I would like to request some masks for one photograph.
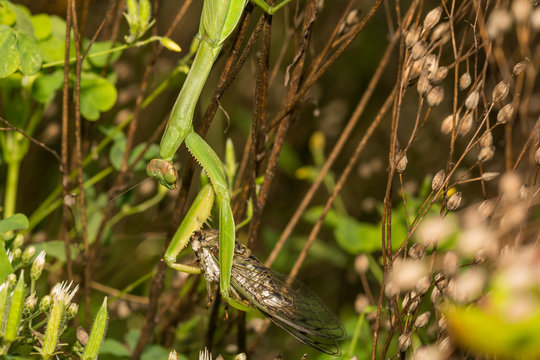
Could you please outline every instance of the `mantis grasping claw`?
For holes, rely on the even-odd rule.
[[[215,192],[219,214],[219,244],[221,253],[219,261],[220,275],[220,290],[223,298],[239,309],[246,310],[247,306],[235,302],[229,295],[231,271],[235,239],[235,224],[230,204],[231,196],[227,185],[222,163],[210,146],[194,131],[192,121],[194,109],[212,66],[226,40],[238,23],[248,0],[204,0],[199,30],[196,37],[198,44],[197,52],[190,70],[176,101],[160,144],[160,158],[152,160],[147,167],[147,174],[156,179],[163,185],[171,189],[175,187],[177,174],[171,162],[180,144],[185,143],[191,153],[201,165],[210,179],[212,186],[210,190],[204,188],[200,192],[213,197]],[[168,265],[178,270],[185,271],[189,270],[175,263],[175,257],[187,243],[192,232],[198,229],[192,224],[198,224],[199,228],[209,215],[213,202],[205,198],[210,207],[206,212],[200,212],[198,216],[203,216],[194,223],[186,216],[177,233],[180,239],[173,239],[165,259]],[[251,0],[266,12],[272,14],[291,0],[284,0],[275,6],[270,6],[262,0]]]

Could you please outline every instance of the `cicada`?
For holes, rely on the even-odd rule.
[[[341,354],[338,341],[345,337],[345,330],[340,320],[308,287],[299,281],[264,266],[251,252],[246,246],[236,240],[231,277],[231,289],[234,298],[258,310],[273,322],[300,341],[327,354],[337,356]],[[197,231],[192,237],[192,247],[195,252],[204,275],[210,292],[210,284],[219,282],[219,266],[218,231]]]

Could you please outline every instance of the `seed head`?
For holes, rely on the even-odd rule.
[[[422,346],[420,347],[413,353],[412,360],[444,360],[448,358],[449,357],[439,351],[438,347],[434,345],[430,345],[428,346]]]
[[[24,241],[24,236],[21,234],[17,234],[14,239],[12,243],[12,248],[19,248],[23,245]]]
[[[443,269],[442,269],[445,274],[450,277],[455,275],[457,273],[459,264],[459,259],[457,254],[453,251],[447,251],[444,256],[443,259],[443,266],[442,264]]]
[[[425,312],[419,315],[415,321],[415,327],[417,328],[421,328],[425,326],[428,323],[431,313],[428,311]]]
[[[441,103],[444,98],[444,90],[441,86],[436,86],[431,89],[428,93],[426,99],[427,102],[430,107],[435,107],[439,105]]]
[[[29,263],[32,259],[36,252],[36,248],[33,246],[28,246],[23,253],[21,259],[22,264],[25,265]]]
[[[481,269],[477,267],[474,267],[459,275],[456,279],[455,286],[455,290],[453,296],[455,301],[462,303],[469,302],[479,297],[484,286],[486,278],[485,272]]]
[[[478,161],[483,162],[485,162],[490,160],[493,158],[495,150],[495,147],[493,146],[489,146],[491,147],[482,147],[478,155]]]
[[[47,312],[52,304],[52,297],[48,295],[45,295],[41,300],[39,304],[39,308],[40,312]]]
[[[442,316],[439,319],[438,323],[438,327],[440,332],[446,332],[447,328],[447,322],[446,317]]]
[[[84,346],[86,346],[88,342],[89,336],[85,329],[81,327],[78,327],[76,331],[76,337],[79,342]]]
[[[500,175],[498,172],[484,172],[481,177],[483,181],[490,181],[496,178]]]
[[[535,156],[535,162],[537,166],[540,166],[540,146],[536,149]]]
[[[385,286],[385,294],[388,298],[392,298],[396,296],[399,292],[399,289],[393,282],[389,281]]]
[[[365,308],[369,305],[369,301],[367,297],[363,294],[359,294],[356,298],[354,305],[355,310],[357,314],[361,314],[363,313]]]
[[[418,41],[420,37],[420,29],[419,29],[415,26],[411,26],[410,30],[406,32],[405,39],[405,43],[408,48],[412,48]]]
[[[449,211],[453,211],[457,209],[460,205],[462,200],[462,193],[458,191],[458,192],[455,193],[449,198],[446,206]]]
[[[66,314],[68,319],[74,319],[78,312],[78,304],[74,303],[72,303],[68,306]]]
[[[441,132],[443,135],[447,135],[451,133],[453,128],[453,119],[454,115],[452,114],[450,115],[448,115],[443,121],[441,125]],[[457,115],[456,117],[456,121],[459,121],[459,117]]]
[[[432,190],[435,191],[439,189],[443,184],[445,180],[446,176],[445,172],[444,170],[440,170],[440,171],[436,173],[432,180]]]
[[[413,60],[417,60],[425,56],[425,55],[427,51],[426,45],[424,41],[417,41],[413,46],[411,50],[411,57]]]
[[[426,293],[429,289],[431,285],[431,280],[429,276],[422,276],[417,282],[415,286],[415,290],[420,294],[422,295]]]
[[[439,243],[444,243],[453,230],[454,226],[451,221],[447,218],[441,218],[437,216],[433,216],[423,220],[418,229],[417,233],[418,237],[425,247],[432,246]]]
[[[32,280],[36,281],[40,278],[45,262],[45,254],[46,254],[44,250],[42,250],[36,258],[33,263],[31,269],[30,275]]]
[[[436,286],[434,286],[430,298],[433,304],[439,304],[442,300],[442,293],[440,289]]]
[[[417,85],[417,90],[419,94],[423,96],[424,95],[430,91],[432,87],[428,78],[428,76],[426,72],[422,72],[419,78]]]
[[[11,261],[12,263],[17,261],[21,258],[22,254],[22,252],[21,248],[16,248],[12,250],[11,255]]]
[[[470,110],[475,109],[477,106],[479,102],[480,97],[478,92],[479,91],[475,90],[469,94],[465,101],[465,107]]]
[[[354,265],[355,271],[359,274],[365,274],[367,271],[369,266],[369,262],[368,257],[364,254],[359,254],[355,259]]]
[[[443,22],[436,26],[434,30],[433,30],[430,38],[431,42],[435,42],[441,38],[446,39],[444,38],[448,38],[450,26],[449,22]],[[446,42],[446,41],[447,40],[443,41]]]
[[[11,292],[15,287],[17,283],[17,276],[14,274],[12,273],[7,276],[7,284],[9,292]]]
[[[438,67],[438,60],[436,55],[434,54],[428,54],[424,59],[423,70],[427,71],[428,76],[428,80],[429,78],[431,80],[433,76],[436,72]]]
[[[406,153],[402,153],[400,150],[396,157],[397,162],[396,166],[396,170],[401,174],[406,168],[408,163],[408,159],[407,158]]]
[[[463,117],[461,125],[459,129],[459,135],[461,136],[465,136],[472,128],[474,122],[474,118],[472,113],[468,113]]]
[[[514,107],[511,102],[499,110],[498,114],[497,115],[497,122],[500,124],[504,124],[511,120],[514,115]]]
[[[493,141],[493,137],[491,131],[486,131],[483,135],[480,140],[480,146],[483,147],[487,147],[492,146]]]
[[[390,282],[394,283],[399,290],[404,291],[410,290],[414,288],[418,280],[423,276],[425,276],[427,271],[424,263],[419,261],[411,260],[405,259],[407,260],[397,259],[394,264],[393,270],[390,276]]]
[[[531,24],[532,28],[536,31],[539,31],[540,29],[540,7],[536,7],[531,16]]]
[[[37,304],[37,299],[34,292],[31,295],[27,297],[24,303],[23,312],[24,316],[30,316],[33,312]]]
[[[411,345],[412,341],[411,340],[411,335],[406,333],[399,336],[398,341],[398,345],[399,349],[401,352],[405,352]]]
[[[505,99],[509,92],[509,85],[504,81],[502,81],[497,84],[493,90],[492,95],[492,100],[493,102],[497,102],[501,101]]]
[[[420,59],[413,61],[411,67],[410,66],[409,80],[410,80],[414,79],[420,75],[422,70],[423,64],[424,63],[423,59]]]
[[[486,254],[490,255],[496,250],[494,246],[495,245],[495,235],[491,233],[488,229],[481,225],[468,229],[460,234],[458,238],[458,246],[460,253],[461,253],[467,256],[474,256],[478,252],[482,250],[486,252]]]
[[[442,13],[442,9],[441,7],[437,7],[426,14],[423,25],[424,30],[429,30],[433,28],[439,21]]]
[[[440,66],[430,80],[434,84],[438,84],[443,81],[446,77],[448,73],[449,69],[445,66]]]
[[[494,208],[495,204],[492,200],[485,200],[480,204],[478,209],[482,219],[485,219],[492,215],[493,213]]]
[[[487,31],[488,35],[491,39],[495,39],[500,35],[506,32],[511,28],[513,20],[511,14],[507,10],[503,9],[494,9],[490,15],[487,22]]]
[[[440,341],[438,344],[439,351],[443,353],[449,353],[452,348],[452,345],[449,337],[446,337],[441,340]]]
[[[499,185],[500,191],[503,195],[504,200],[509,201],[513,201],[519,199],[519,190],[522,186],[522,182],[520,178],[516,173],[512,172],[507,172],[509,173],[504,174],[501,179]]]
[[[526,59],[514,65],[513,70],[513,74],[514,76],[518,76],[524,71],[527,66],[530,60]],[[540,12],[539,13],[540,15]]]
[[[472,80],[470,74],[467,72],[466,72],[462,74],[459,80],[459,84],[460,90],[464,90],[468,88],[472,82]]]
[[[425,247],[419,243],[414,243],[409,249],[408,253],[409,257],[410,257],[415,260],[419,260],[419,259],[423,258],[423,257],[425,253]]]
[[[524,23],[527,22],[531,13],[532,9],[531,1],[529,0],[514,0],[512,4],[512,11],[516,20],[516,22],[520,23]]]

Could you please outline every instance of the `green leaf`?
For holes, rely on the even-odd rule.
[[[34,32],[33,26],[31,20],[31,14],[29,10],[24,6],[18,4],[16,5],[9,3],[11,2],[6,2],[14,12],[17,16],[17,20],[14,26],[15,29],[24,32],[28,35],[32,35]]]
[[[131,349],[135,349],[137,343],[140,335],[140,331],[136,329],[130,329],[126,335],[125,336],[126,341],[129,348]]]
[[[14,24],[17,18],[16,14],[15,13],[6,3],[6,1],[0,1],[0,24],[2,24],[10,26]]]
[[[86,344],[85,350],[82,356],[82,360],[92,360],[97,359],[98,354],[104,338],[105,336],[108,318],[107,305],[107,298],[105,297],[102,305],[98,312],[94,321],[87,345]]]
[[[113,48],[119,44],[108,41],[103,41],[101,42],[94,42],[91,47],[88,54],[87,58],[90,64],[96,67],[102,68],[108,64],[112,64],[118,60],[121,55],[121,51],[118,51],[98,56],[91,56],[93,54],[109,50]],[[85,50],[88,47],[89,41],[85,39],[86,40],[83,42]]]
[[[44,61],[49,62],[64,60],[65,56],[65,40],[66,24],[64,20],[57,16],[54,15],[49,17],[50,27],[50,35],[42,39],[40,37],[38,43],[40,47]],[[72,41],[70,49],[70,56],[74,56],[75,52],[73,41]]]
[[[55,258],[62,262],[66,262],[66,252],[65,243],[60,240],[51,240],[53,241],[42,242],[44,243],[33,244],[36,248],[36,253],[38,253],[42,250],[45,250],[47,255]],[[79,252],[79,248],[75,245],[71,245],[71,258],[75,257]]]
[[[17,70],[19,63],[19,58],[17,50],[17,38],[14,31],[10,28],[4,25],[0,25],[0,59],[2,59],[0,62],[0,78],[6,77],[13,73]]]
[[[7,218],[0,220],[0,235],[12,231],[22,229],[27,229],[29,224],[28,219],[25,215],[21,213],[17,213]]]
[[[81,114],[89,120],[94,121],[99,119],[100,112],[106,111],[112,108],[116,101],[117,97],[117,92],[115,86],[105,79],[94,74],[90,73],[84,73],[81,80]]]
[[[41,103],[46,104],[53,100],[55,96],[57,91],[62,87],[64,77],[63,70],[58,70],[54,72],[49,74],[40,74],[32,84],[32,95],[35,100]]]
[[[11,264],[6,253],[3,241],[0,241],[0,283],[3,283],[6,279],[9,274],[13,273],[13,268],[12,270]]]
[[[19,56],[19,66],[23,74],[28,75],[33,75],[37,73],[40,69],[42,64],[42,58],[41,51],[39,46],[33,38],[29,36],[19,32],[17,42],[17,48]]]
[[[115,170],[120,170],[122,165],[125,148],[126,144],[126,140],[124,139],[119,141],[115,141],[110,150],[109,156],[111,164]]]
[[[117,357],[129,357],[131,356],[130,352],[126,349],[124,345],[118,341],[113,339],[105,339],[101,347],[100,351],[100,355],[104,355],[106,354],[111,355]]]
[[[32,16],[31,20],[34,28],[34,35],[36,39],[41,40],[45,39],[51,35],[51,27],[52,29],[51,21],[49,15],[45,14],[39,14]]]

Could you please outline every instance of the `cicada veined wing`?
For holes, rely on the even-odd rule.
[[[231,286],[234,293],[251,304],[277,325],[300,341],[330,355],[339,356],[341,353],[338,341],[345,337],[345,330],[339,318],[305,285],[301,282],[264,266],[245,246],[237,241],[235,247],[231,277]],[[202,231],[195,234],[193,240],[198,242],[196,251],[207,281],[219,281],[218,251],[217,240],[218,235],[217,231]]]

